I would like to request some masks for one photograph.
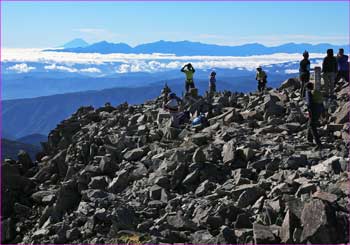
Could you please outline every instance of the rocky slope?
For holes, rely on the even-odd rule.
[[[347,243],[349,235],[349,213],[347,207],[349,173],[347,168],[349,139],[349,84],[342,82],[337,88],[337,100],[328,107],[328,122],[319,129],[324,147],[321,151],[312,150],[314,146],[306,142],[306,122],[304,102],[299,99],[299,94],[295,89],[299,85],[294,79],[288,79],[279,90],[271,90],[262,95],[254,93],[248,94],[225,92],[216,95],[211,107],[204,99],[198,99],[196,104],[188,107],[193,113],[197,110],[207,111],[211,108],[209,128],[192,128],[188,125],[180,129],[169,127],[168,115],[161,112],[162,97],[137,106],[121,105],[116,107],[108,106],[97,109],[90,107],[82,107],[68,119],[61,122],[49,135],[47,144],[39,162],[34,165],[25,153],[20,154],[18,160],[5,160],[2,166],[2,215],[3,242],[8,243]]]

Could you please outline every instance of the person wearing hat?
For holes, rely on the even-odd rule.
[[[301,97],[302,99],[305,95],[305,85],[309,82],[310,78],[310,68],[309,53],[306,51],[304,51],[303,55],[304,59],[300,61],[299,68],[299,78],[301,82]]]
[[[265,71],[263,71],[261,66],[258,66],[256,75],[256,79],[258,82],[258,90],[259,92],[263,92],[265,89],[267,81],[267,76]]]
[[[342,48],[340,48],[338,53],[337,56],[338,71],[336,81],[337,83],[342,77],[345,81],[349,82],[349,65],[348,56],[346,55],[344,55],[344,49]]]
[[[335,80],[337,72],[338,64],[337,66],[337,61],[333,54],[333,49],[328,49],[327,52],[327,56],[324,58],[322,68],[324,82],[325,90],[325,94],[328,99],[332,99],[334,95],[334,88]]]
[[[217,72],[213,71],[210,73],[209,84],[209,95],[211,99],[216,91],[216,73]]]
[[[191,63],[187,63],[181,70],[181,72],[185,73],[186,77],[185,86],[186,92],[188,93],[190,88],[195,88],[193,77],[194,72],[195,74],[195,69],[193,67]]]

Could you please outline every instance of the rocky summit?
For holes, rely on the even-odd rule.
[[[228,91],[217,93],[210,101],[202,97],[195,98],[195,102],[185,102],[183,106],[195,115],[200,111],[207,112],[209,124],[205,127],[186,124],[178,128],[171,127],[169,114],[162,110],[162,97],[137,105],[122,104],[115,107],[108,104],[103,108],[82,107],[69,118],[61,122],[50,133],[41,153],[33,160],[23,151],[19,153],[17,160],[7,159],[2,162],[2,243],[82,243],[89,244],[116,243],[270,243],[349,243],[349,211],[347,207],[349,192],[349,118],[350,105],[349,84],[341,80],[336,89],[336,99],[327,105],[327,114],[321,122],[319,131],[323,145],[323,149],[317,150],[306,139],[307,120],[305,103],[300,97],[297,79],[289,79],[278,89],[270,89],[263,93],[233,93]]]

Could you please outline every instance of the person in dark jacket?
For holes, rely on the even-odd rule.
[[[209,84],[209,95],[211,99],[216,91],[216,73],[217,72],[213,71],[210,73]]]
[[[303,55],[304,59],[300,61],[299,70],[299,78],[301,82],[301,97],[302,99],[305,95],[305,85],[309,82],[310,78],[310,68],[309,53],[306,51],[304,51]]]
[[[306,84],[306,90],[305,97],[309,115],[308,127],[307,132],[307,138],[310,143],[314,143],[313,142],[314,139],[317,145],[316,150],[320,149],[322,146],[319,135],[317,129],[319,122],[320,117],[324,110],[323,103],[323,99],[321,94],[320,91],[316,90],[314,92],[314,87],[313,83],[310,82]]]
[[[324,58],[322,68],[324,83],[325,89],[325,93],[328,98],[333,98],[335,80],[337,72],[337,61],[333,53],[333,49],[328,49],[327,52],[327,56]]]
[[[346,55],[344,55],[344,49],[340,48],[338,53],[337,56],[338,71],[336,81],[337,83],[342,78],[348,82],[349,82],[349,65],[348,56]]]

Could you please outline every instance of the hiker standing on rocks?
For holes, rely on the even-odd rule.
[[[184,72],[186,76],[185,87],[187,93],[188,93],[190,88],[195,88],[193,77],[194,72],[195,74],[195,69],[193,67],[191,63],[187,63],[181,70],[181,72]]]
[[[256,75],[256,79],[258,82],[258,90],[259,92],[263,92],[265,89],[267,81],[267,76],[265,71],[263,71],[261,66],[260,65],[257,69],[256,67],[257,72]]]
[[[337,56],[338,71],[336,80],[336,84],[342,78],[348,82],[349,82],[349,67],[348,56],[346,55],[344,55],[344,49],[342,48],[340,48],[338,53]]]
[[[307,138],[308,142],[313,143],[314,139],[317,145],[315,149],[316,150],[321,149],[322,145],[320,139],[317,129],[319,122],[320,117],[324,110],[323,104],[323,100],[321,92],[318,89],[314,90],[314,84],[310,82],[306,84],[306,92],[305,97],[309,115],[308,127],[307,132]]]
[[[209,84],[209,95],[211,99],[216,91],[216,73],[217,72],[213,71],[210,73]]]
[[[325,90],[325,94],[328,99],[333,99],[334,93],[334,88],[335,80],[337,72],[337,61],[333,54],[333,49],[328,49],[327,52],[327,56],[324,58],[322,68],[324,82]]]
[[[175,93],[170,93],[169,96],[167,103],[164,105],[164,109],[168,111],[169,111],[170,114],[172,119],[172,125],[173,127],[177,127],[179,126],[178,117],[177,118],[179,111],[179,103],[181,100],[181,99],[177,97]]]
[[[299,70],[299,78],[301,82],[301,98],[304,98],[305,94],[305,85],[309,82],[310,78],[310,68],[309,53],[306,51],[304,51],[303,55],[304,59],[300,61]]]

